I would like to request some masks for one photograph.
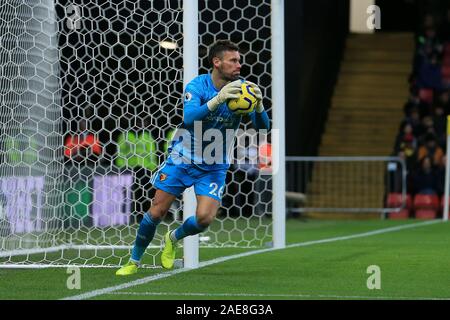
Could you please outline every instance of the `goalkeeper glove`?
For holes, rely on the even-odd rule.
[[[256,99],[257,100],[257,104],[255,108],[256,110],[256,112],[260,113],[264,111],[264,108],[262,100],[262,93],[260,89],[255,83],[249,81],[245,81],[250,84],[254,90]]]
[[[239,98],[241,90],[241,86],[242,84],[241,80],[238,80],[231,82],[224,86],[215,97],[208,101],[207,104],[208,109],[212,112],[216,110],[218,106],[226,101],[231,99],[235,99]]]

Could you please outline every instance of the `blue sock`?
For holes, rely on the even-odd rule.
[[[192,216],[185,220],[184,223],[173,232],[172,233],[172,240],[176,240],[177,241],[182,239],[186,237],[187,236],[194,235],[202,232],[208,228],[203,226],[202,226],[197,223],[197,220],[195,216]]]
[[[146,249],[152,240],[154,236],[156,228],[160,221],[159,219],[155,219],[149,214],[145,213],[138,230],[134,246],[132,250],[131,261],[139,263]]]

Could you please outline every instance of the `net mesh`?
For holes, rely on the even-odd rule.
[[[1,119],[0,154],[0,264],[34,264],[104,266],[118,266],[128,259],[142,215],[149,207],[154,191],[149,184],[151,175],[167,156],[167,143],[182,120],[183,72],[183,1],[67,0],[9,0],[0,4],[0,115]],[[259,84],[264,93],[266,110],[270,104],[270,1],[230,0],[226,1],[199,1],[199,44],[200,74],[210,71],[206,59],[208,46],[218,39],[229,39],[240,45],[243,63],[241,73],[244,78]],[[255,164],[243,163],[230,167],[227,177],[227,187],[217,219],[200,238],[202,245],[213,247],[260,247],[271,240],[271,179],[261,176]],[[144,266],[157,266],[163,234],[181,224],[183,203],[178,199],[158,229],[155,238],[143,258]],[[259,151],[249,146],[240,157],[248,158]],[[251,122],[245,118],[241,128],[248,129]]]

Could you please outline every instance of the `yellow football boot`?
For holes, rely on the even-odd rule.
[[[135,263],[131,261],[128,262],[128,263],[119,269],[116,273],[117,276],[125,276],[129,275],[136,274],[138,270],[138,265]]]
[[[166,269],[172,269],[174,265],[175,256],[176,254],[177,244],[173,242],[170,238],[170,231],[165,234],[164,239],[164,247],[161,256],[161,260],[162,266]]]

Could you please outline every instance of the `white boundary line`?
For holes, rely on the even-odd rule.
[[[110,287],[95,290],[81,294],[60,299],[63,300],[82,300],[91,298],[102,295],[109,294],[113,292],[148,283],[154,281],[173,276],[174,275],[190,271],[193,269],[184,268],[146,277],[133,281]],[[298,243],[286,246],[286,248],[303,247],[318,244],[340,241],[364,237],[391,232],[412,228],[434,224],[443,222],[441,220],[432,220],[423,222],[415,223],[380,229],[372,231],[345,236],[331,238]],[[229,256],[222,257],[206,261],[200,263],[198,269],[223,262],[257,254],[279,250],[285,248],[267,248]]]
[[[111,292],[110,295],[120,295],[143,296],[186,296],[190,297],[194,296],[207,297],[245,297],[266,298],[270,297],[287,298],[326,298],[349,299],[397,299],[406,300],[410,299],[415,300],[450,300],[450,298],[422,297],[416,297],[386,296],[350,296],[340,295],[318,294],[256,294],[248,293],[250,294],[234,293],[236,294],[228,293],[199,293],[193,292],[191,293],[187,292],[181,293],[183,292]]]

